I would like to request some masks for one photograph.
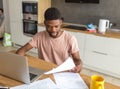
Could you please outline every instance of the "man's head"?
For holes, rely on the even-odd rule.
[[[48,8],[45,12],[44,17],[45,21],[44,21],[46,28],[46,29],[50,36],[55,38],[60,36],[61,32],[62,19],[61,14],[57,8],[51,7],[52,8]]]
[[[62,19],[61,14],[57,8],[52,7],[50,8],[49,8],[46,10],[44,15],[45,21],[50,20],[55,20],[60,19],[61,20]]]

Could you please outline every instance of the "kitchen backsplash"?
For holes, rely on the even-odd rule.
[[[120,5],[120,0],[100,0],[100,3],[98,4],[91,4],[75,3],[65,3],[65,0],[50,0],[52,1],[52,5],[53,7],[57,7],[61,12],[64,18],[65,23],[66,22],[80,24],[85,24],[92,23],[98,25],[99,19],[107,19],[111,21],[111,22],[116,24],[116,27],[114,28],[120,28],[120,7],[119,3]]]

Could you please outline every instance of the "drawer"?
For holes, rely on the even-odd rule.
[[[120,46],[119,48],[120,44],[120,40],[119,39],[111,38],[97,36],[91,35],[87,35],[86,38],[86,43],[85,50],[91,50],[102,53],[107,54],[109,54],[115,56],[120,57]]]
[[[120,79],[120,69],[118,67],[120,66],[119,62],[120,64],[119,60],[120,62],[120,58],[118,57],[113,56],[111,55],[98,53],[88,50],[86,51],[85,52],[84,61],[83,62],[84,64],[89,66],[90,69],[95,69],[96,71],[105,73],[113,76],[117,76],[118,78],[118,74]]]

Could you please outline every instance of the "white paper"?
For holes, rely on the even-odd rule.
[[[0,84],[0,89],[7,89],[9,88],[5,86],[1,86]]]
[[[66,61],[56,68],[53,69],[43,74],[48,74],[55,73],[68,70],[73,69],[71,68],[75,67],[75,65],[72,58],[70,56]]]
[[[50,78],[46,78],[46,79],[36,81],[28,85],[26,84],[20,85],[15,87],[9,88],[12,89],[59,89],[55,84]]]
[[[57,73],[53,74],[56,82],[56,85],[61,89],[89,89],[85,82],[83,80],[78,73],[67,72],[63,72],[61,73]]]

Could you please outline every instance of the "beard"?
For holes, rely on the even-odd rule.
[[[47,29],[47,31],[51,37],[56,38],[60,36],[61,30],[59,30],[56,32],[49,32]]]

